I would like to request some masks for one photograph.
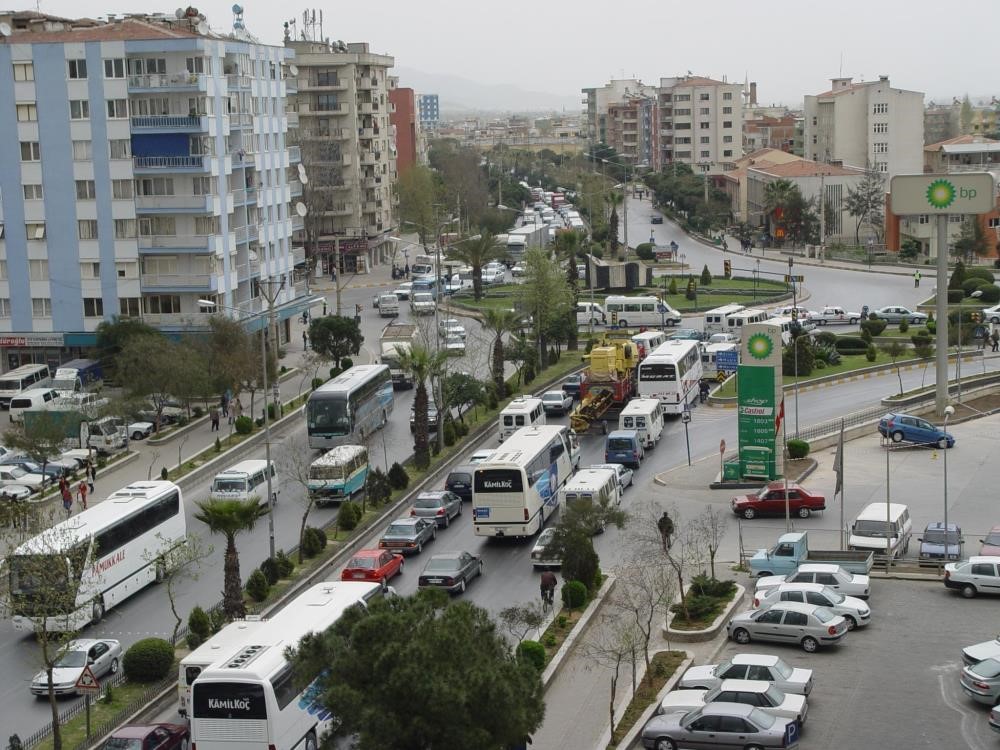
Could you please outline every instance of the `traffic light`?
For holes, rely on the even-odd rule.
[[[724,276],[726,279],[730,279],[732,275],[731,259],[724,259]]]

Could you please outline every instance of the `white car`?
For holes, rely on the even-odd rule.
[[[871,622],[871,611],[869,606],[858,598],[841,594],[819,583],[786,583],[757,593],[753,600],[753,607],[766,609],[779,601],[792,601],[822,606],[847,619],[849,629],[866,626]]]
[[[982,310],[982,319],[984,323],[991,323],[995,325],[1000,325],[1000,304],[985,308]]]
[[[828,587],[843,595],[867,599],[870,593],[870,580],[869,575],[853,574],[836,565],[830,564],[809,563],[800,565],[796,571],[789,575],[766,576],[757,579],[756,591],[761,592],[785,583],[818,583]]]
[[[446,352],[448,356],[464,356],[466,352],[466,347],[464,339],[461,336],[449,334],[445,341],[444,346]]]
[[[793,668],[777,655],[753,653],[740,653],[721,663],[696,666],[689,668],[678,683],[678,687],[684,689],[709,689],[717,686],[727,679],[739,679],[762,680],[774,685],[785,693],[809,695],[814,685],[813,669]]]
[[[859,323],[862,315],[858,312],[848,311],[841,307],[835,306],[828,306],[817,312],[810,314],[810,319],[820,326],[831,324],[848,324],[853,325]]]
[[[487,285],[498,285],[504,283],[504,276],[503,272],[488,272],[484,271],[482,275],[482,282]]]
[[[127,423],[126,429],[129,439],[136,441],[149,437],[153,430],[154,426],[153,422],[141,421]]]
[[[994,639],[976,644],[963,649],[963,660],[966,665],[975,665],[987,658],[1000,659],[1000,634]]]
[[[37,473],[29,472],[18,466],[12,465],[0,465],[0,487],[11,485],[19,485],[26,486],[35,491],[39,491],[47,481],[45,475]]]
[[[468,461],[469,464],[476,464],[481,463],[487,459],[495,450],[494,448],[487,448],[483,449],[480,449],[471,454]]]
[[[120,642],[112,639],[78,639],[69,642],[56,660],[52,674],[53,691],[58,695],[77,694],[76,684],[84,669],[89,666],[95,677],[99,678],[106,674],[117,674],[122,653]],[[46,672],[42,671],[34,676],[29,690],[35,695],[43,696],[48,694],[49,682]]]
[[[632,469],[621,464],[612,464],[595,464],[588,467],[594,469],[609,469],[615,471],[618,479],[620,488],[622,492],[628,487],[632,485],[634,473]]]
[[[398,286],[394,292],[399,300],[409,300],[412,287],[412,282],[405,282]]]
[[[561,567],[561,561],[546,553],[546,548],[550,543],[555,532],[555,528],[551,526],[542,530],[537,539],[531,553],[531,560],[534,568],[542,568]]]
[[[457,319],[451,318],[439,320],[439,333],[442,337],[446,338],[450,336],[459,336],[464,340],[466,337],[466,330]]]
[[[27,500],[32,494],[32,489],[26,485],[12,484],[0,486],[0,500],[8,500],[16,502],[21,502]]]
[[[561,390],[550,390],[542,394],[541,398],[543,409],[546,414],[566,414],[573,408],[573,400],[572,396]]]
[[[524,264],[519,262],[520,263],[515,264],[511,270],[512,276],[516,278],[524,276],[525,272],[525,268]]]
[[[436,305],[433,294],[429,292],[418,292],[413,294],[410,300],[410,304],[413,314],[418,315],[433,315],[436,309]]]
[[[808,711],[808,703],[805,695],[793,693],[785,693],[770,682],[759,680],[725,679],[720,685],[708,690],[677,689],[670,692],[663,698],[657,710],[658,714],[685,712],[701,708],[707,704],[718,702],[735,703],[743,703],[759,708],[764,712],[777,718],[797,721],[800,725],[805,722]]]
[[[794,317],[799,320],[807,320],[819,314],[804,308],[789,305],[775,308],[769,313],[769,318],[780,317]]]

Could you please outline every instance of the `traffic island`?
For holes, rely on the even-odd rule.
[[[742,604],[745,593],[745,588],[734,582],[724,582],[714,581],[715,584],[732,583],[730,594],[714,596],[704,594],[691,595],[691,584],[685,587],[684,596],[692,607],[696,605],[697,600],[712,599],[714,606],[706,613],[696,617],[692,614],[691,620],[685,620],[680,600],[671,607],[671,614],[664,625],[663,634],[665,638],[683,642],[699,642],[712,640],[717,636],[736,607]]]
[[[560,626],[558,617],[550,625],[541,637],[542,644],[553,643],[549,636],[557,639],[561,638],[561,643],[555,643],[556,650],[549,660],[542,674],[542,682],[545,689],[549,686],[558,674],[571,650],[591,622],[594,616],[615,585],[616,579],[614,575],[608,575],[598,591],[572,625],[568,621],[565,627]]]

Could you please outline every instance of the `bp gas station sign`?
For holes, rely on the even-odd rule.
[[[760,323],[744,327],[738,371],[738,426],[740,475],[744,478],[774,479],[783,472],[783,449],[777,438],[778,415],[782,413],[781,352],[781,327]]]

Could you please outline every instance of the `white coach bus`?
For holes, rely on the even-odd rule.
[[[326,451],[338,445],[363,443],[364,437],[385,426],[393,407],[393,388],[389,366],[383,365],[359,365],[346,370],[322,385],[310,394],[305,410],[309,446],[314,449]]]
[[[661,345],[639,364],[637,390],[640,397],[659,399],[666,412],[680,414],[690,404],[698,398],[703,369],[699,345],[697,341],[672,339]]]

